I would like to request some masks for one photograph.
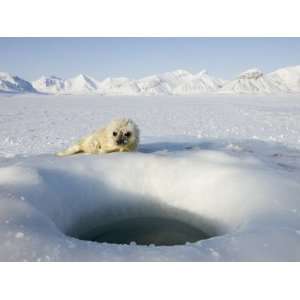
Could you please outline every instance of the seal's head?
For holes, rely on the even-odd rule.
[[[121,119],[116,119],[112,121],[108,126],[106,132],[108,138],[112,147],[120,151],[124,151],[126,152],[131,151],[135,151],[138,145],[139,141],[139,130],[137,126],[131,119],[123,118]]]

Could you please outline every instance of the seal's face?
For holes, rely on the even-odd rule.
[[[112,148],[118,149],[120,151],[131,151],[135,150],[139,141],[139,131],[137,126],[132,120],[128,119],[120,119],[112,121],[108,127],[108,133]]]

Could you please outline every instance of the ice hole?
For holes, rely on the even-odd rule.
[[[182,245],[188,242],[194,242],[212,237],[213,235],[208,233],[196,226],[191,225],[183,221],[166,217],[135,217],[113,222],[109,224],[96,226],[92,229],[86,231],[77,235],[78,239],[89,241],[93,241],[101,243],[122,244],[130,244],[134,243],[138,245],[148,245],[163,246]]]

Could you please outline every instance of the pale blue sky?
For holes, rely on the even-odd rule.
[[[8,72],[32,80],[44,75],[55,75],[67,78],[83,73],[101,80],[107,77],[125,76],[135,78],[177,69],[185,69],[192,72],[197,72],[205,68],[212,75],[226,79],[230,79],[248,68],[258,67],[265,72],[269,72],[281,67],[300,64],[300,38],[0,38],[0,71]]]

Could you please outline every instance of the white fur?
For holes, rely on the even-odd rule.
[[[83,138],[76,143],[65,150],[57,153],[58,156],[62,156],[71,155],[79,153],[99,154],[103,153],[120,152],[128,152],[135,151],[138,145],[139,141],[139,130],[137,125],[130,119],[124,118],[112,120],[105,128],[99,129],[93,133]],[[118,144],[118,140],[123,142],[120,144]],[[129,132],[130,136],[126,136]]]

